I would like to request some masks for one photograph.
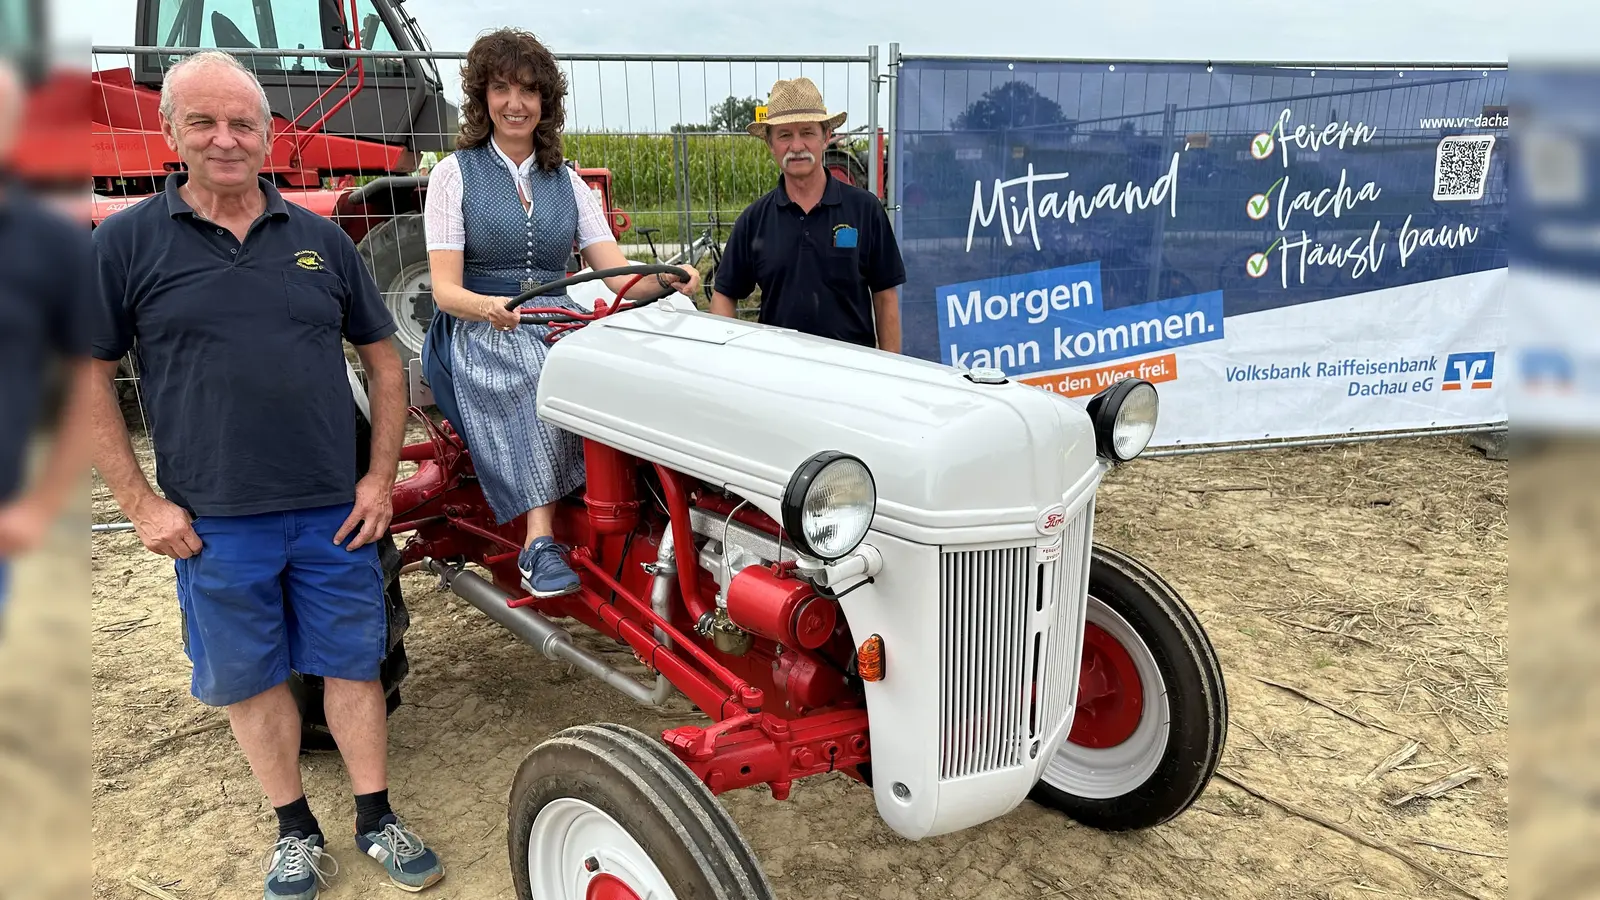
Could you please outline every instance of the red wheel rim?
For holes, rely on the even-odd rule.
[[[587,883],[586,900],[641,900],[640,896],[630,887],[620,879],[608,873],[600,873]]]
[[[1142,683],[1132,657],[1119,641],[1093,622],[1088,622],[1085,629],[1077,708],[1073,726],[1068,739],[1073,744],[1095,749],[1113,748],[1129,739],[1137,729],[1144,709]]]

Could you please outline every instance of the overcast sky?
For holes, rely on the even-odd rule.
[[[989,56],[1213,60],[1398,61],[1513,61],[1529,53],[1595,55],[1600,6],[1583,0],[1540,0],[1518,3],[1493,0],[1221,0],[1016,0],[999,4],[963,0],[833,0],[799,5],[737,0],[570,0],[558,3],[523,0],[408,0],[407,5],[437,50],[465,50],[480,31],[507,24],[531,29],[557,53],[812,54],[865,55],[867,46],[899,41],[903,53]],[[730,94],[765,96],[774,77],[802,74],[798,66],[632,66],[586,64],[572,68],[577,118],[586,124],[660,131],[676,121],[705,121],[704,107]],[[84,16],[62,30],[100,46],[132,43],[135,0],[58,0],[55,8]],[[804,73],[826,83],[829,105],[851,111],[851,125],[865,124],[866,84],[862,67],[807,67]],[[446,89],[455,97],[456,80],[449,76]],[[243,0],[207,0],[235,6]],[[279,5],[310,0],[275,0]]]

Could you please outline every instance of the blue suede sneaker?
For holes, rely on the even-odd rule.
[[[337,862],[323,850],[323,836],[315,834],[307,839],[298,830],[280,839],[274,847],[265,867],[268,874],[263,900],[316,900],[321,884],[332,874],[337,874]],[[332,873],[323,871],[323,864],[333,864]]]
[[[382,863],[396,887],[412,892],[419,892],[441,880],[444,876],[442,866],[435,853],[425,848],[421,839],[403,826],[392,812],[380,820],[382,829],[356,835],[357,848]]]
[[[568,595],[581,589],[579,578],[561,557],[559,546],[549,536],[536,539],[519,554],[519,566],[522,576],[522,586],[538,599]]]

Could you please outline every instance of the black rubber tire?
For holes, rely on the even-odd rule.
[[[527,861],[531,828],[541,810],[554,800],[570,797],[588,802],[610,816],[642,846],[680,900],[776,900],[751,848],[710,791],[661,743],[636,730],[619,725],[599,724],[567,728],[533,749],[520,764],[511,790],[508,812],[508,854],[518,900],[533,900]]]
[[[387,534],[378,540],[377,546],[385,583],[385,608],[387,627],[387,654],[380,667],[380,679],[386,698],[386,715],[392,715],[401,704],[400,686],[409,673],[409,662],[404,643],[410,622],[399,574],[402,564],[401,554],[392,536]],[[288,683],[302,720],[301,753],[337,751],[337,744],[327,724],[324,702],[323,678],[291,671]],[[369,465],[371,444],[371,423],[357,411],[356,419],[356,471],[365,472]]]
[[[849,174],[846,182],[866,191],[869,187],[869,174],[866,167],[858,156],[846,150],[839,148],[829,148],[824,150],[824,167],[830,169],[840,169]]]
[[[425,271],[428,261],[424,220],[420,213],[402,213],[384,221],[367,233],[358,246],[358,250],[373,277],[386,304],[400,291],[402,284],[416,274],[419,267]],[[420,354],[420,339],[413,348],[398,332],[393,340],[402,357],[402,367]],[[423,298],[424,311],[432,307],[433,299],[430,290]],[[413,312],[408,309],[393,312],[397,321]],[[415,323],[425,334],[427,325],[419,319]]]
[[[386,583],[385,607],[389,633],[388,653],[380,668],[380,680],[386,697],[386,715],[392,715],[402,703],[400,687],[409,673],[409,663],[403,638],[409,627],[409,613],[405,605],[401,583],[398,577],[399,553],[391,537],[386,536],[379,541],[380,556],[383,560]],[[303,753],[337,751],[337,745],[325,718],[323,678],[292,671],[288,683],[300,712],[302,724],[301,749]]]
[[[1126,831],[1155,827],[1183,813],[1197,800],[1214,775],[1225,746],[1228,723],[1226,688],[1220,664],[1201,624],[1176,591],[1153,570],[1121,552],[1095,544],[1091,561],[1088,592],[1124,618],[1150,649],[1166,685],[1171,718],[1167,747],[1154,773],[1138,787],[1116,798],[1092,799],[1071,794],[1040,780],[1029,795],[1033,801],[1061,812],[1084,825],[1103,831]]]

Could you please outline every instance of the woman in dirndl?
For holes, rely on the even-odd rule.
[[[505,309],[505,303],[530,285],[564,279],[575,242],[587,267],[598,269],[628,266],[594,194],[563,158],[561,135],[567,84],[553,56],[531,33],[506,27],[480,37],[470,49],[462,71],[463,103],[457,149],[431,170],[424,212],[434,301],[443,320],[430,336],[429,352],[449,355],[455,409],[447,414],[468,444],[483,491],[500,525],[527,513],[526,537],[519,559],[524,588],[538,598],[576,592],[580,583],[552,537],[554,504],[583,486],[585,471],[580,438],[541,420],[535,412],[538,384],[547,349],[545,326],[521,325],[519,314]],[[675,290],[692,296],[700,283],[699,272],[688,266],[689,281],[667,274],[643,279],[625,296],[636,300],[661,298]],[[587,311],[564,293],[540,295],[529,303]],[[629,276],[604,279],[613,292],[625,287]]]

